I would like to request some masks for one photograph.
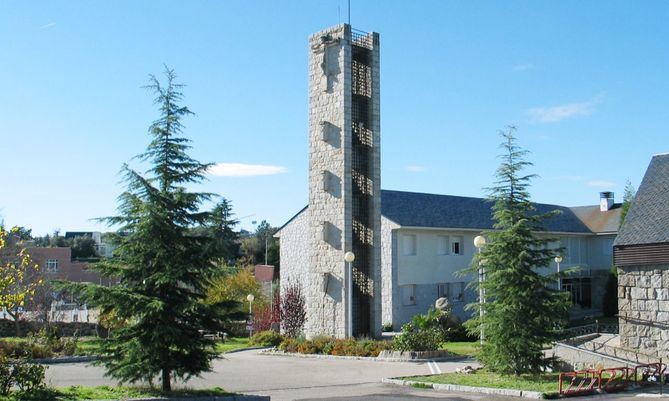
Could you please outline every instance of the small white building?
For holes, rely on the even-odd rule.
[[[391,323],[396,331],[415,314],[424,313],[439,297],[448,297],[453,307],[453,312],[464,321],[472,315],[463,309],[466,304],[477,300],[477,293],[467,288],[467,284],[476,277],[463,276],[458,273],[469,266],[476,251],[473,242],[475,236],[492,229],[491,205],[486,199],[466,197],[382,190],[381,195],[381,299],[383,324]],[[563,289],[572,293],[572,317],[597,316],[602,314],[604,292],[609,273],[613,264],[612,247],[618,229],[621,206],[613,203],[613,193],[603,192],[600,205],[575,207],[541,204],[534,205],[539,213],[557,210],[561,212],[545,222],[546,231],[540,234],[559,239],[553,246],[564,248],[561,270],[579,266],[579,273],[562,280]],[[303,282],[309,269],[308,206],[285,224],[276,235],[280,240],[281,279],[283,287],[288,281]],[[555,272],[557,267],[554,263],[543,270],[547,273]]]

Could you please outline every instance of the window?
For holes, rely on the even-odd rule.
[[[464,253],[463,250],[463,237],[461,236],[455,236],[451,241],[451,253],[457,255],[461,255]]]
[[[48,259],[47,261],[46,268],[47,272],[58,272],[59,268],[59,263],[58,259]]]
[[[416,254],[416,235],[404,235],[403,238],[403,254],[407,256],[417,255]]]
[[[444,297],[453,302],[460,302],[464,301],[464,294],[465,282],[455,282],[451,283],[446,283],[438,284],[438,298]]]
[[[448,255],[450,252],[450,240],[448,236],[439,235],[437,238],[438,244],[438,249],[437,251],[439,255]]]
[[[574,306],[578,305],[583,308],[591,308],[592,304],[591,293],[591,278],[587,277],[580,278],[566,278],[562,280],[562,290],[571,293],[571,301]]]
[[[415,292],[415,285],[406,285],[402,286],[402,295],[403,305],[406,306],[416,305]]]

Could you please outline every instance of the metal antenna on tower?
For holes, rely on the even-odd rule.
[[[348,23],[350,26],[351,22],[351,0],[348,0]]]

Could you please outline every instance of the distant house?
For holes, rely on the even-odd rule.
[[[614,245],[615,264],[618,268],[618,287],[621,346],[651,353],[669,358],[669,154],[661,154],[653,157]]]
[[[101,284],[108,285],[113,281],[102,276],[97,272],[90,269],[90,264],[87,262],[72,260],[70,247],[31,247],[27,249],[31,257],[40,267],[42,272],[47,279],[56,279],[73,281],[78,282],[91,282]]]
[[[77,282],[89,282],[104,285],[111,285],[116,281],[105,277],[90,268],[90,263],[71,259],[71,247],[29,247],[27,250],[33,261],[38,264],[45,280],[65,280]],[[97,311],[89,310],[85,304],[80,304],[71,299],[64,299],[55,291],[51,296],[53,300],[49,313],[49,319],[53,321],[74,322],[95,322],[97,318]],[[26,316],[34,315],[34,310],[28,304]]]
[[[476,251],[472,240],[484,231],[493,229],[491,203],[485,199],[468,197],[381,190],[381,280],[382,318],[384,323],[392,323],[397,330],[415,314],[423,313],[441,297],[449,298],[455,315],[465,320],[472,314],[463,307],[477,299],[477,294],[466,287],[473,278],[460,276],[458,272],[468,267]],[[552,246],[564,248],[561,269],[579,267],[578,273],[562,280],[562,290],[570,292],[573,305],[572,318],[601,315],[606,284],[613,261],[613,245],[620,219],[620,204],[615,204],[612,192],[601,192],[599,205],[573,207],[545,204],[535,204],[538,213],[557,210],[561,213],[545,221],[545,230],[539,234],[558,239]],[[280,254],[282,270],[282,283],[292,280],[303,282],[309,268],[309,239],[306,235],[309,210],[307,206],[284,225],[276,235],[280,240]],[[546,274],[556,271],[557,265],[553,262],[539,271]]]

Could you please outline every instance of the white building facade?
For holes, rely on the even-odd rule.
[[[441,297],[448,298],[455,314],[462,320],[469,319],[471,312],[465,310],[465,304],[477,301],[477,293],[468,287],[469,282],[478,278],[460,273],[469,266],[476,251],[473,242],[476,236],[492,229],[490,204],[485,199],[395,191],[381,191],[382,210],[380,243],[381,253],[381,325],[391,324],[396,331],[416,314],[424,313]],[[573,306],[571,314],[573,318],[602,315],[605,287],[613,264],[612,249],[620,216],[620,206],[611,202],[605,209],[597,205],[571,208],[555,205],[536,204],[538,211],[561,210],[560,214],[546,221],[546,231],[538,234],[556,239],[552,246],[562,249],[561,270],[573,269],[577,270],[562,281],[562,289],[571,293]],[[277,234],[280,239],[281,279],[283,284],[290,280],[300,281],[310,267],[306,254],[308,206],[283,226]],[[558,271],[555,262],[540,271],[546,274]],[[381,329],[379,325],[374,331],[377,335]],[[602,194],[612,199],[612,194]]]

